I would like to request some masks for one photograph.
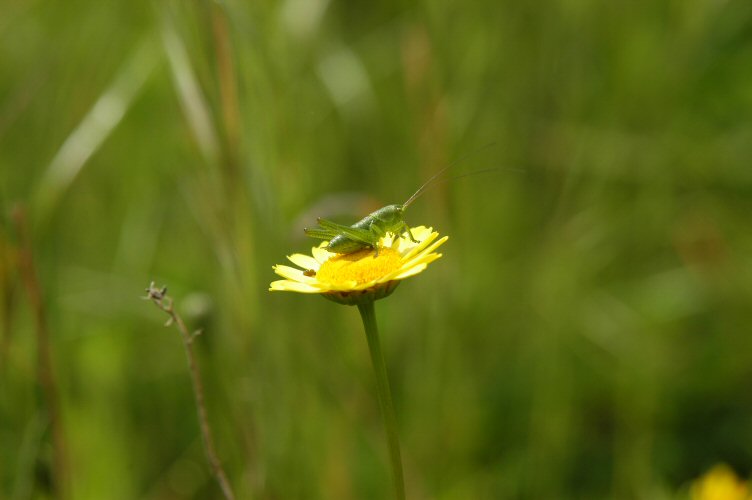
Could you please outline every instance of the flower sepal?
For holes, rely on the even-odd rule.
[[[332,291],[321,294],[324,298],[340,304],[347,305],[361,305],[367,302],[372,302],[389,296],[396,288],[401,281],[395,280],[380,284],[368,289],[363,290],[345,291]]]

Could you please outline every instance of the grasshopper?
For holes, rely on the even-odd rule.
[[[375,256],[378,256],[378,241],[389,232],[399,236],[407,233],[412,242],[417,243],[410,229],[403,216],[406,209],[440,176],[452,165],[448,165],[428,179],[404,204],[391,204],[378,209],[350,226],[340,224],[321,218],[317,219],[319,227],[315,228],[304,228],[305,233],[311,237],[330,241],[324,249],[339,254],[349,254],[363,249],[370,248],[375,250]],[[476,171],[462,176],[483,172]]]

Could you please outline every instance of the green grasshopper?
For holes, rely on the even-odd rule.
[[[324,249],[339,254],[349,254],[363,249],[370,248],[375,250],[375,256],[378,256],[378,241],[389,232],[399,236],[407,233],[412,242],[417,243],[404,218],[404,212],[431,184],[435,180],[451,167],[451,165],[445,167],[430,178],[403,204],[393,204],[385,206],[373,212],[350,226],[340,224],[321,218],[317,219],[319,228],[304,228],[305,233],[311,237],[330,241]],[[476,171],[462,176],[478,173],[482,171]]]

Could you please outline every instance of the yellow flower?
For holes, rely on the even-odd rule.
[[[690,496],[692,500],[750,500],[752,497],[748,484],[738,478],[732,469],[725,465],[721,464],[714,467],[703,476],[692,484],[690,491]]]
[[[447,235],[437,240],[439,235],[430,228],[420,226],[410,229],[417,243],[405,236],[387,234],[378,242],[378,253],[372,249],[365,249],[349,254],[337,254],[328,251],[324,248],[328,242],[323,242],[317,247],[312,248],[312,255],[295,254],[288,256],[289,260],[302,269],[279,264],[273,266],[274,272],[286,279],[271,282],[270,291],[290,291],[304,293],[317,293],[341,303],[357,304],[361,297],[368,296],[372,299],[382,298],[390,294],[402,279],[415,275],[423,271],[429,263],[441,257],[435,250],[448,239]]]

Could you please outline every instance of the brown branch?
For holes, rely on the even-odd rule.
[[[68,464],[67,455],[67,447],[61,415],[59,392],[53,366],[51,342],[41,286],[38,277],[34,262],[30,232],[25,211],[20,205],[13,210],[12,218],[19,238],[18,263],[21,279],[25,287],[35,320],[37,341],[37,376],[46,406],[52,436],[53,448],[52,473],[53,481],[53,498],[67,498],[67,481]]]
[[[193,351],[193,341],[200,331],[191,334],[180,316],[174,309],[172,299],[166,295],[167,288],[156,288],[153,281],[146,290],[147,294],[146,299],[150,299],[158,308],[168,314],[169,318],[165,326],[169,326],[174,323],[180,331],[187,358],[197,410],[199,423],[205,450],[212,472],[219,484],[225,498],[229,500],[234,500],[235,496],[219,459],[215,448],[211,430],[208,420],[204,397],[204,392],[199,369]]]

